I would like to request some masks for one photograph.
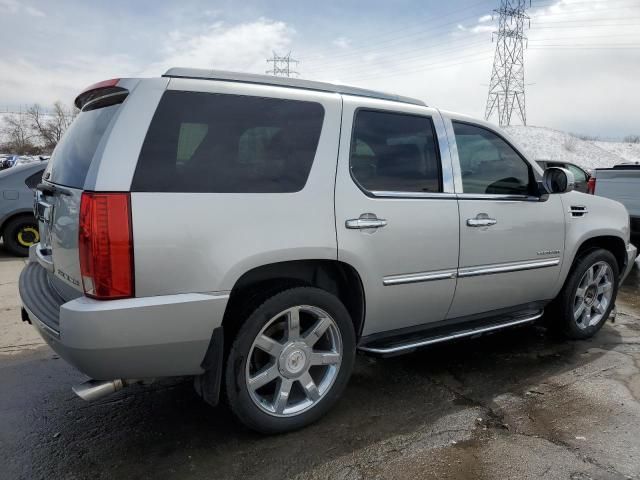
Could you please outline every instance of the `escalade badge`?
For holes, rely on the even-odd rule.
[[[560,250],[542,250],[537,252],[537,255],[549,255],[560,254]]]

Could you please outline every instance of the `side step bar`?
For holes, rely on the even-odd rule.
[[[430,345],[480,334],[533,322],[542,317],[544,312],[541,311],[537,313],[526,317],[516,318],[506,322],[489,325],[485,325],[456,332],[449,334],[441,335],[418,340],[413,340],[405,344],[397,344],[387,347],[382,346],[376,347],[366,347],[368,346],[359,347],[359,350],[363,352],[381,355],[386,355],[400,353],[404,353],[422,347]]]

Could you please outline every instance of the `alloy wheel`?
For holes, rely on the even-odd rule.
[[[245,382],[251,398],[260,409],[273,416],[282,417],[294,416],[311,408],[323,399],[335,381],[342,361],[342,341],[339,329],[334,319],[325,311],[317,307],[305,305],[290,307],[270,319],[256,337],[249,351],[245,372]]]
[[[610,305],[612,299],[614,282],[613,271],[608,263],[601,261],[590,266],[582,277],[576,290],[573,307],[574,320],[580,329],[585,329],[598,324],[602,320],[605,313]]]

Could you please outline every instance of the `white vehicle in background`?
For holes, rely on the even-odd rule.
[[[610,168],[599,168],[594,171],[592,176],[589,181],[589,193],[609,198],[617,201],[623,204],[628,210],[630,217],[630,226],[632,235],[640,235],[640,163],[623,163]]]

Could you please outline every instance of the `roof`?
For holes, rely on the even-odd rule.
[[[418,99],[350,86],[294,78],[214,70],[187,68],[171,68],[162,76],[176,78],[205,79],[279,86],[297,88],[309,90],[328,92],[386,100],[417,105],[426,106],[424,102]]]

